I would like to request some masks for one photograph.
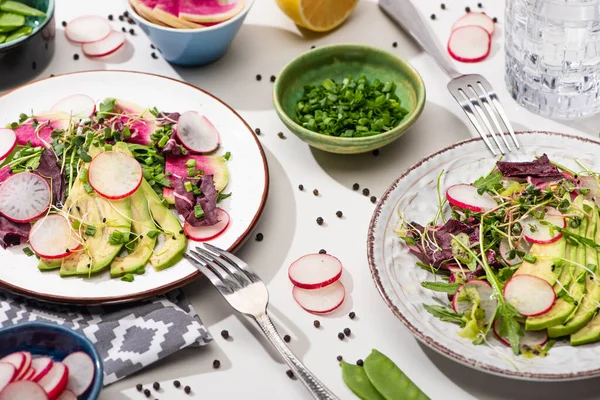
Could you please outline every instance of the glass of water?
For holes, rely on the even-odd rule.
[[[506,0],[505,31],[505,52],[506,84],[510,93],[517,102],[532,112],[555,119],[571,119],[592,115],[600,110],[600,0]]]

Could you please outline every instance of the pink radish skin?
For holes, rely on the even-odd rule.
[[[101,40],[95,42],[85,43],[82,46],[82,51],[87,57],[94,58],[107,56],[115,52],[119,49],[124,45],[126,39],[124,33],[115,31],[112,31],[109,35]]]
[[[69,375],[69,371],[65,364],[58,362],[54,362],[50,371],[37,383],[43,388],[47,395],[49,400],[53,400],[57,399],[59,395],[63,392],[66,387]]]
[[[493,290],[490,284],[486,281],[473,279],[460,286],[453,298],[452,305],[455,312],[460,313],[468,313],[472,308],[472,304],[468,301],[459,301],[462,292],[468,289],[473,289],[479,294],[480,300],[480,307],[485,313],[486,324],[491,323],[496,313],[497,305],[497,301],[493,296]]]
[[[311,313],[318,314],[325,314],[333,311],[340,307],[345,298],[345,287],[339,280],[329,285],[318,289],[305,289],[294,286],[292,294],[297,303],[305,310]]]
[[[545,210],[546,214],[543,220],[539,220],[531,217],[527,217],[520,221],[523,231],[523,235],[527,241],[531,243],[546,244],[552,243],[558,240],[562,237],[562,233],[557,231],[551,232],[550,226],[540,223],[543,221],[547,222],[548,224],[558,226],[564,228],[566,227],[566,221],[561,212],[553,207],[547,207]]]
[[[51,259],[63,258],[81,245],[67,218],[62,215],[56,214],[51,214],[39,220],[33,225],[29,236],[29,240],[32,250],[41,257]]]
[[[17,371],[14,365],[10,363],[4,362],[0,362],[0,392],[9,384],[16,379]]]
[[[222,234],[226,230],[229,225],[230,221],[230,216],[225,210],[218,208],[218,215],[217,217],[219,221],[217,224],[210,226],[194,227],[186,222],[183,227],[185,234],[192,240],[200,242],[205,242],[214,239]]]
[[[523,346],[527,346],[533,348],[537,346],[544,346],[548,342],[549,338],[546,330],[538,331],[532,331],[524,330],[524,335],[520,337],[519,344]],[[494,323],[493,328],[495,336],[505,345],[510,346],[510,342],[503,337],[500,336],[500,320],[496,320]]]
[[[8,355],[1,359],[0,358],[0,363],[7,363],[11,364],[15,367],[17,376],[19,372],[22,369],[25,362],[25,357],[23,353],[19,352],[15,353],[12,353]]]
[[[487,192],[480,196],[475,186],[464,184],[457,184],[448,188],[446,192],[446,197],[449,203],[453,206],[476,212],[485,212],[495,208],[499,205],[494,198]]]
[[[555,293],[551,285],[546,281],[536,276],[525,274],[513,276],[505,285],[503,294],[506,301],[514,307],[518,312],[524,316],[536,316],[541,315],[549,311],[554,304],[556,297]]]
[[[199,153],[208,153],[217,149],[220,144],[220,136],[218,131],[212,123],[204,116],[195,111],[187,111],[182,114],[179,119],[176,128],[176,133],[179,140],[185,148],[192,152]]]
[[[25,351],[21,351],[23,352],[19,352],[24,356],[24,361],[22,366],[19,370],[17,374],[16,380],[22,380],[25,375],[30,372],[29,371],[31,366],[32,358],[31,353]]]
[[[38,383],[27,381],[19,381],[9,384],[0,394],[0,400],[54,400],[54,398],[49,398],[43,388]]]
[[[17,143],[17,138],[16,133],[12,129],[4,128],[0,128],[0,159],[3,159],[13,150]]]
[[[17,379],[17,380],[22,381],[33,381],[33,377],[36,373],[35,369],[31,368],[29,368],[29,369],[24,375]]]
[[[59,111],[67,113],[73,116],[77,116],[82,118],[89,117],[93,115],[96,109],[96,105],[93,99],[87,95],[81,94],[76,94],[69,96],[62,99],[53,105],[51,109],[53,111]]]
[[[67,389],[73,392],[77,396],[79,396],[86,392],[93,381],[95,373],[95,367],[93,361],[87,353],[80,351],[69,354],[62,362],[67,366],[69,373],[68,381],[67,385]]]
[[[86,43],[99,41],[105,38],[110,34],[112,30],[108,22],[105,18],[98,16],[83,16],[69,22],[65,30],[65,34],[70,41],[77,43]]]
[[[51,134],[55,130],[65,130],[69,128],[70,124],[70,115],[66,113],[54,111],[37,115],[35,118],[38,122],[38,126],[34,127],[35,123],[32,117],[26,121],[14,130],[17,136],[17,144],[22,145],[27,145],[28,142],[31,142],[32,146],[41,146],[49,148],[52,140]]]
[[[77,396],[71,391],[67,389],[68,390],[63,391],[63,393],[59,396],[58,400],[77,400]]]
[[[474,63],[484,60],[489,55],[491,46],[491,38],[488,32],[484,29],[478,26],[465,26],[453,30],[448,42],[447,49],[452,58],[458,61],[468,63]]]
[[[129,196],[135,192],[141,184],[143,176],[141,166],[133,157],[119,152],[111,151],[105,151],[94,158],[89,166],[88,178],[91,185],[98,194],[108,199],[121,199]]]
[[[52,195],[47,181],[38,175],[30,172],[23,172],[10,176],[0,187],[0,213],[13,222],[29,222],[45,214],[50,205]]]
[[[37,382],[47,374],[51,369],[53,364],[53,360],[49,357],[41,357],[32,359],[31,367],[36,371],[35,375],[31,379],[32,381]]]
[[[298,259],[291,264],[288,270],[288,276],[290,280],[295,286],[306,289],[317,289],[331,284],[337,281],[342,276],[342,264],[337,258],[328,254],[309,254]]]
[[[245,5],[245,1],[241,0],[225,2],[216,0],[180,0],[179,5],[179,18],[184,20],[191,21],[205,25],[217,23],[228,20],[241,12]]]
[[[452,27],[452,31],[462,27],[471,26],[477,26],[482,28],[487,31],[490,36],[493,35],[495,28],[495,24],[491,18],[485,14],[481,12],[470,12],[465,15],[456,21]]]

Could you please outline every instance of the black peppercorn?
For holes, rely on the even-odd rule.
[[[128,18],[127,21],[128,23],[134,25],[136,24],[134,20],[132,18]]]
[[[287,369],[286,374],[289,378],[293,378],[294,376],[294,375],[293,371],[289,370],[288,371]]]
[[[124,21],[124,17],[121,15],[118,17],[119,21]]]
[[[482,3],[479,3],[477,4],[478,8],[483,8],[483,7]]]
[[[345,335],[345,336],[349,337],[351,335],[351,331],[350,328],[345,328],[343,331]]]
[[[373,156],[378,156],[380,154],[380,150],[378,149],[376,149],[372,151]]]
[[[350,319],[354,319],[356,315],[355,312],[351,312],[350,311],[349,316]]]
[[[283,132],[278,132],[278,134],[277,134],[279,138],[284,139],[285,139],[285,136]]]
[[[153,49],[156,49],[154,45],[152,44],[149,46]]]
[[[122,32],[125,33],[127,32],[127,29],[124,27],[122,27]]]
[[[359,366],[363,366],[364,364],[363,360],[362,359],[358,359],[360,360],[357,360],[356,364]]]
[[[360,187],[358,183],[354,183],[352,188],[356,191],[359,190]]]
[[[372,196],[371,195],[370,200],[372,203],[376,203],[377,199],[375,196]]]
[[[301,183],[298,187],[299,190],[302,191],[304,190],[304,187]]]
[[[362,192],[364,196],[368,196],[370,193],[369,189],[368,188],[364,188]]]
[[[176,388],[179,388],[181,385],[181,383],[177,380],[176,379],[173,383]]]
[[[255,128],[255,132],[258,136],[259,134],[260,136],[261,132],[260,128]]]
[[[392,45],[395,49],[396,48],[398,47],[398,43],[397,42],[393,42]]]
[[[109,14],[108,17],[109,20],[112,21],[113,21],[114,18],[112,14]]]
[[[446,5],[443,3],[442,2],[440,6],[442,10],[445,10],[446,9]]]
[[[319,194],[319,193],[318,189],[314,189],[313,192],[314,196],[318,196]]]
[[[343,212],[339,210],[336,212],[336,216],[340,218],[342,218],[343,214]]]
[[[141,392],[143,388],[142,384],[138,384],[140,383],[136,384],[136,389],[140,392]]]
[[[135,35],[135,32],[133,28],[132,27],[129,31],[129,32],[131,35]]]
[[[291,341],[291,337],[289,335],[285,335],[283,338],[283,340],[287,343],[289,343]]]
[[[259,81],[261,81],[262,77],[260,74],[257,74],[256,76],[256,80]]]
[[[225,339],[229,338],[229,332],[226,330],[222,330],[221,332],[221,336]]]
[[[491,20],[495,23],[497,23],[498,19],[495,17]]]
[[[153,389],[157,391],[160,389],[160,384],[158,382],[154,382],[153,385]]]
[[[343,359],[344,358],[340,355],[339,355],[336,357],[339,362],[341,362]]]
[[[311,49],[315,49],[316,47],[317,46],[313,45],[312,44]]]
[[[75,60],[78,60],[79,58],[79,56],[76,52],[73,56],[74,61]]]
[[[264,239],[264,235],[261,233],[257,233],[255,237],[255,240],[258,241],[262,241]]]
[[[63,27],[66,27],[67,26],[67,22],[66,21],[62,21],[62,23],[61,23]]]
[[[190,386],[185,386],[184,388],[184,392],[187,394],[188,394],[192,391],[191,390]]]
[[[123,14],[124,17],[129,17],[129,14],[127,10],[125,10]]]
[[[432,19],[430,20],[435,20],[436,19],[436,15],[435,14],[431,14],[430,18]]]
[[[270,80],[271,82],[275,82],[276,78],[274,75],[271,75]]]
[[[151,393],[149,389],[144,389],[143,394],[144,392],[144,394],[148,399],[151,395]]]
[[[319,252],[319,254],[327,254],[327,251],[324,249],[320,249]]]
[[[470,13],[471,9],[470,11],[470,7],[466,7],[465,10],[467,13]]]
[[[314,320],[313,324],[315,328],[319,328],[320,326],[320,321],[318,320]]]
[[[341,332],[340,331],[337,335],[337,337],[341,340],[343,340],[345,337],[345,335]]]
[[[151,56],[153,59],[158,59],[158,57],[155,52],[153,52],[152,51]]]
[[[213,368],[217,369],[220,368],[221,362],[220,364],[220,360],[216,359],[213,362]]]
[[[316,221],[318,225],[322,225],[324,221],[322,217],[318,217],[316,220]]]

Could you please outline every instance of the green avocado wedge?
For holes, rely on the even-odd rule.
[[[360,366],[351,364],[344,362],[340,363],[342,370],[342,377],[345,383],[356,396],[363,400],[386,400],[377,390],[368,378],[364,368]]]
[[[428,400],[429,398],[386,356],[378,351],[373,349],[371,354],[364,360],[364,369],[369,380],[379,393],[387,400],[395,400],[399,399],[412,400]]]
[[[560,274],[560,270],[555,267],[555,258],[565,258],[566,242],[565,238],[562,238],[550,244],[534,244],[530,249],[529,254],[537,259],[534,263],[530,263],[525,260],[517,270],[514,275],[527,274],[535,276],[545,280],[551,285],[554,285]]]
[[[52,259],[40,258],[38,264],[38,269],[41,271],[46,271],[53,270],[57,269],[61,267],[62,260],[60,259]]]

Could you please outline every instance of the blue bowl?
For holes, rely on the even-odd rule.
[[[233,39],[238,32],[255,0],[246,0],[244,8],[240,13],[233,18],[217,25],[199,29],[177,29],[158,25],[148,21],[136,13],[127,1],[127,8],[130,15],[131,15],[161,53],[164,58],[171,63],[183,66],[196,66],[205,65],[213,62],[225,55]]]
[[[56,361],[61,361],[69,354],[76,351],[83,351],[91,357],[95,365],[95,375],[93,383],[87,391],[78,398],[82,400],[96,400],[102,388],[103,378],[103,368],[101,358],[90,341],[82,335],[70,329],[54,324],[42,322],[29,322],[0,329],[0,358],[17,351],[27,351],[36,356],[50,356]]]

